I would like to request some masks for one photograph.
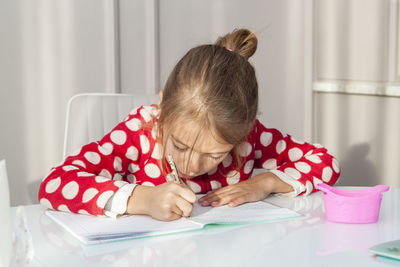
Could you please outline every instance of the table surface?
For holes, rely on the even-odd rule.
[[[23,206],[27,219],[28,231],[32,237],[34,257],[27,266],[86,266],[249,266],[385,266],[396,265],[400,263],[375,256],[368,251],[371,246],[400,238],[400,189],[396,188],[384,193],[379,221],[372,224],[340,224],[326,221],[325,217],[322,193],[318,192],[306,197],[269,196],[266,201],[275,205],[292,209],[305,216],[301,218],[282,222],[265,223],[241,226],[211,226],[199,231],[176,234],[88,246],[83,245],[44,214],[44,209],[39,205]],[[12,220],[16,215],[16,207],[11,208]]]

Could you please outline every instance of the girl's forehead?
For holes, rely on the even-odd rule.
[[[203,153],[219,153],[226,152],[230,151],[233,147],[233,145],[226,142],[220,138],[214,133],[209,129],[203,129],[199,127],[197,123],[192,121],[193,122],[188,122],[175,127],[171,130],[171,134],[173,139],[189,147],[193,146],[193,150]]]

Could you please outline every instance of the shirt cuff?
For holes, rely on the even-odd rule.
[[[137,184],[130,184],[130,183],[123,186],[116,191],[113,196],[109,199],[104,208],[104,215],[108,216],[109,217],[115,218],[119,215],[121,215],[125,213],[127,209],[127,203],[128,199],[131,195],[136,185]]]
[[[305,187],[302,183],[283,172],[278,170],[270,170],[268,171],[274,174],[284,182],[292,186],[293,190],[292,192],[286,193],[281,194],[283,195],[292,196],[294,197],[305,191],[306,188]]]

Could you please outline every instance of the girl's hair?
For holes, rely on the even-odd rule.
[[[169,76],[163,91],[163,96],[160,106],[161,111],[159,115],[158,126],[158,134],[163,142],[163,151],[161,166],[164,174],[166,173],[165,148],[172,129],[189,121],[195,121],[198,126],[197,135],[193,137],[193,143],[189,144],[192,150],[202,131],[208,130],[215,136],[234,146],[233,152],[236,169],[240,169],[242,161],[237,150],[238,145],[246,139],[254,124],[258,108],[258,86],[254,68],[247,60],[255,53],[257,46],[257,39],[254,33],[246,29],[237,29],[232,32],[218,38],[215,44],[201,45],[190,49],[186,54],[177,64]]]

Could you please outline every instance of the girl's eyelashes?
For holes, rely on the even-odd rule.
[[[179,151],[186,151],[187,149],[188,148],[184,148],[180,147],[173,143],[174,148]]]
[[[220,160],[222,157],[223,156],[216,156],[218,157],[210,155],[208,157],[216,161]]]

